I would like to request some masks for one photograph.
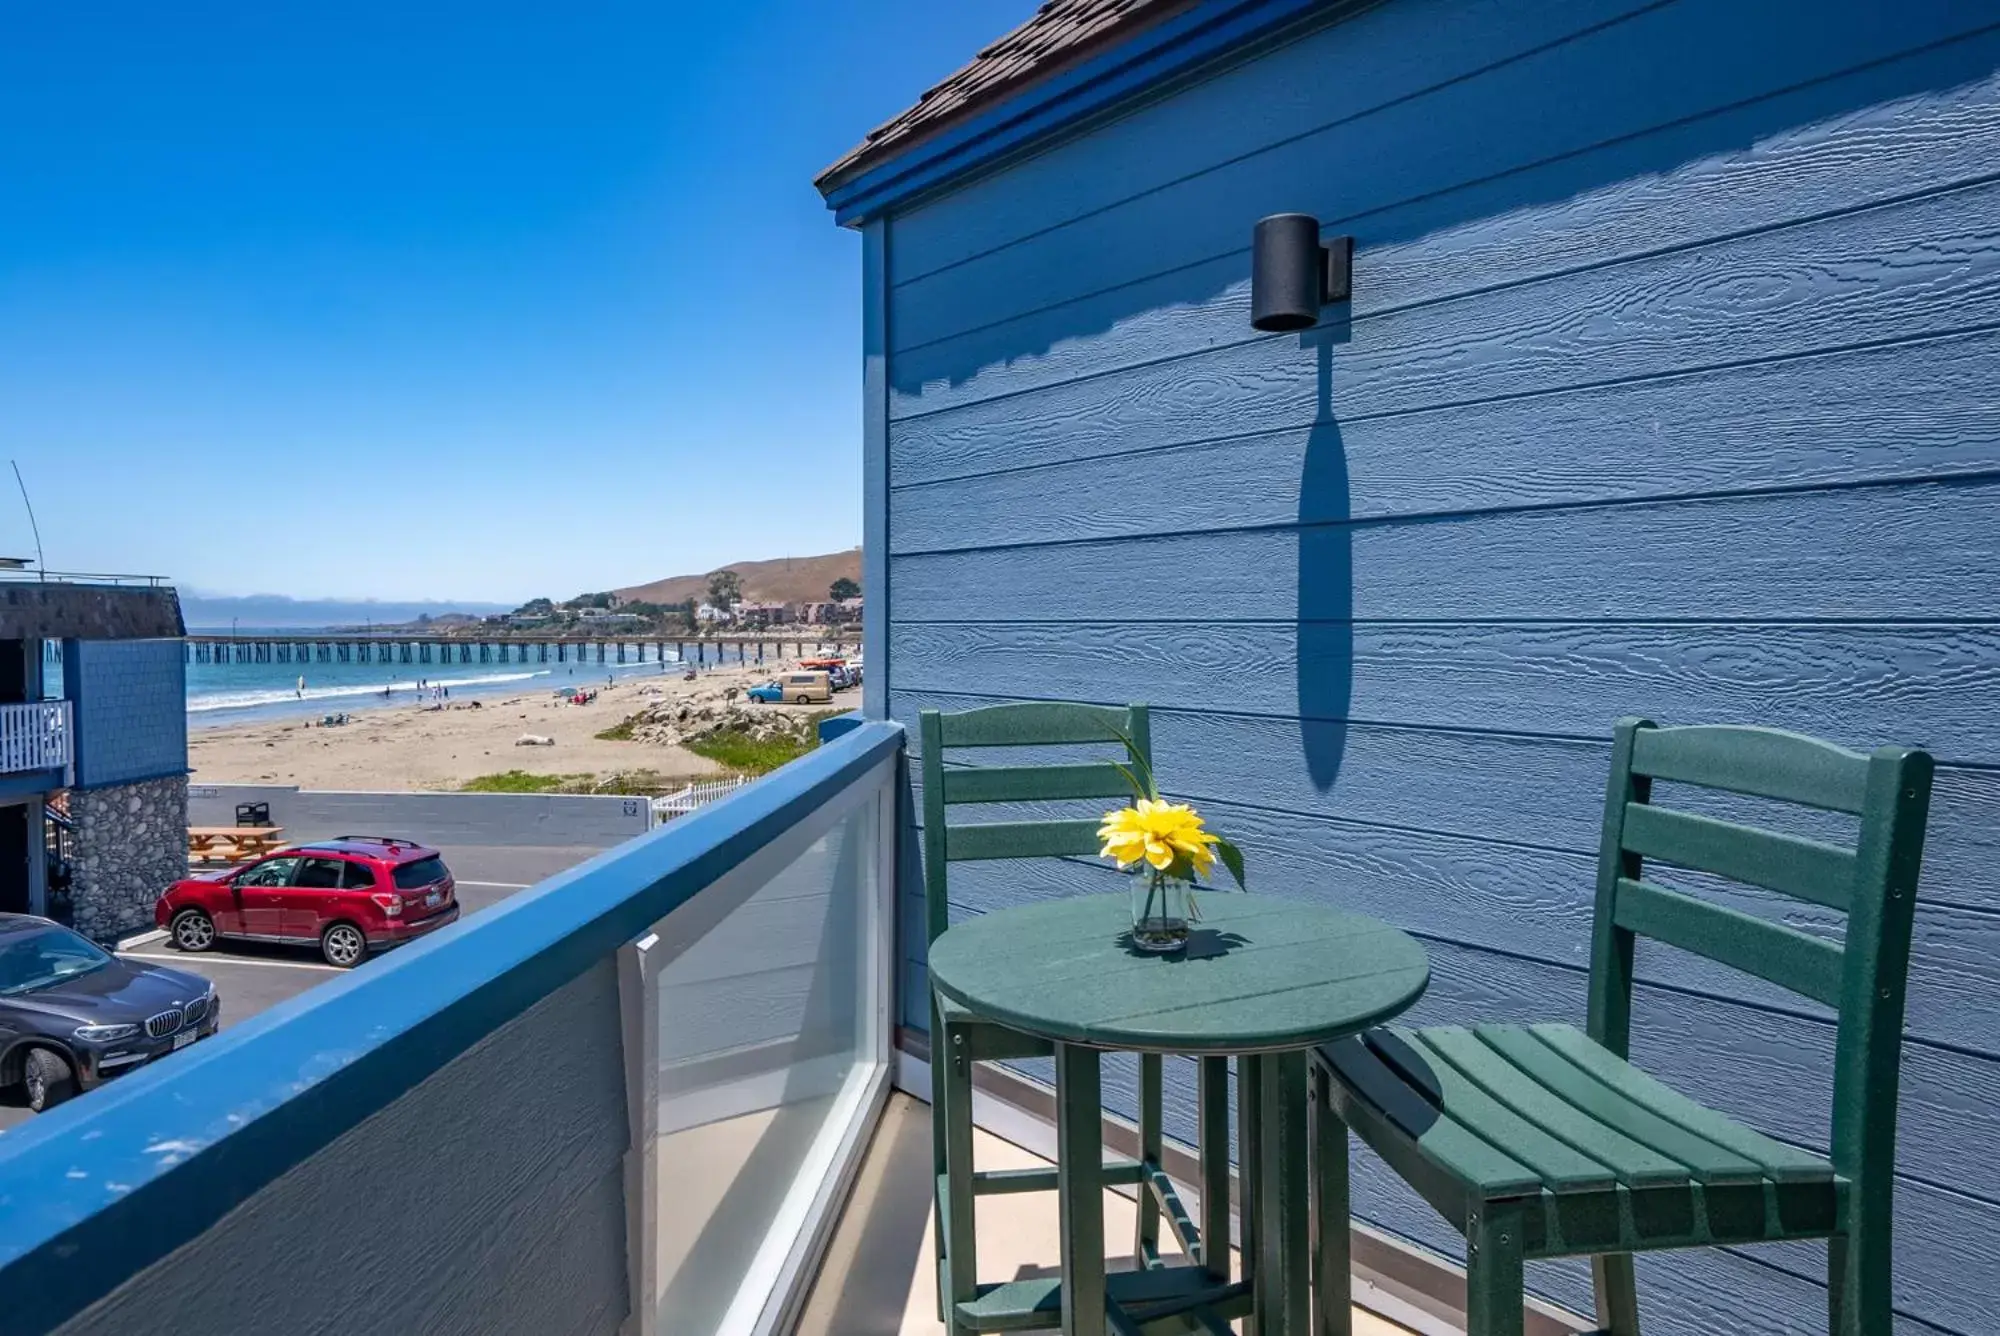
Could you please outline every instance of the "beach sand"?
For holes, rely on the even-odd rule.
[[[482,697],[479,710],[462,701],[443,711],[426,711],[413,704],[350,710],[348,725],[328,728],[305,720],[277,720],[191,730],[188,748],[194,783],[275,783],[334,790],[449,790],[477,777],[517,769],[537,774],[602,776],[648,770],[670,779],[689,779],[720,773],[721,767],[680,747],[594,738],[649,703],[768,680],[775,669],[767,665],[704,671],[695,683],[671,675],[621,680],[615,685],[577,683],[599,693],[594,703],[578,706],[556,700],[553,686],[503,697]],[[519,746],[515,740],[529,733],[555,738],[555,746]]]

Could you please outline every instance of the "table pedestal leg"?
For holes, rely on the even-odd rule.
[[[1301,1052],[1269,1055],[1259,1060],[1261,1133],[1258,1160],[1259,1271],[1256,1288],[1262,1336],[1307,1336],[1310,1314],[1309,1177],[1307,1159],[1307,1057]]]
[[[1160,1169],[1163,1152],[1162,1106],[1163,1102],[1163,1060],[1160,1054],[1142,1054],[1139,1058],[1138,1158],[1151,1169]],[[1161,1210],[1150,1183],[1142,1179],[1135,1198],[1134,1265],[1140,1269],[1160,1265],[1159,1252]]]
[[[1230,1174],[1228,1060],[1223,1057],[1203,1057],[1200,1061],[1198,1080],[1198,1130],[1201,1173],[1200,1232],[1200,1261],[1214,1280],[1227,1282],[1230,1270]]]
[[[1096,1050],[1059,1043],[1055,1047],[1062,1300],[1061,1315],[1063,1336],[1106,1336],[1100,1057]]]
[[[1311,1116],[1313,1201],[1311,1213],[1313,1238],[1317,1241],[1312,1281],[1315,1322],[1312,1336],[1352,1336],[1351,1261],[1348,1130],[1331,1104],[1329,1076],[1323,1067],[1313,1062],[1310,1070],[1312,1086]]]
[[[1239,1194],[1238,1211],[1241,1280],[1248,1282],[1257,1306],[1241,1323],[1242,1336],[1260,1336],[1261,1292],[1259,1287],[1261,1228],[1260,1214],[1264,1195],[1260,1172],[1262,1137],[1261,1071],[1264,1059],[1255,1054],[1237,1057],[1237,1133]]]

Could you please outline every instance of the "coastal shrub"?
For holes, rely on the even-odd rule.
[[[632,796],[658,796],[683,789],[688,782],[685,778],[664,776],[653,770],[638,770],[606,776],[583,774],[544,775],[514,770],[474,778],[461,785],[459,791],[491,793],[531,793]]]
[[[762,776],[818,747],[818,725],[820,721],[847,712],[843,709],[814,712],[805,719],[805,728],[798,734],[780,733],[757,737],[742,728],[725,725],[701,736],[685,740],[681,745],[687,750],[722,764],[737,775]]]
[[[594,735],[597,740],[610,741],[634,741],[634,726],[640,716],[629,716],[617,724],[600,731]]]
[[[552,793],[575,791],[566,786],[577,783],[589,783],[593,777],[579,774],[569,775],[535,774],[516,769],[504,772],[482,776],[466,781],[461,787],[462,791],[488,793]]]

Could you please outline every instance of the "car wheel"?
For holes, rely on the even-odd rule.
[[[340,968],[351,968],[361,962],[367,954],[368,945],[365,937],[359,928],[349,923],[341,922],[329,926],[322,935],[321,942],[322,955],[326,962]]]
[[[202,952],[211,948],[217,939],[213,922],[203,910],[190,908],[179,912],[171,921],[170,930],[172,941],[177,948],[185,952]]]
[[[804,705],[808,703],[808,697],[802,694],[795,697],[795,704]]]
[[[24,1058],[24,1081],[28,1109],[37,1113],[67,1100],[75,1091],[74,1076],[69,1063],[62,1055],[46,1048],[34,1048]]]

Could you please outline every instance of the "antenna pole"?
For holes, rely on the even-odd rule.
[[[37,555],[38,578],[46,582],[47,576],[46,567],[38,525],[17,461],[9,460],[26,508],[35,542]]]

